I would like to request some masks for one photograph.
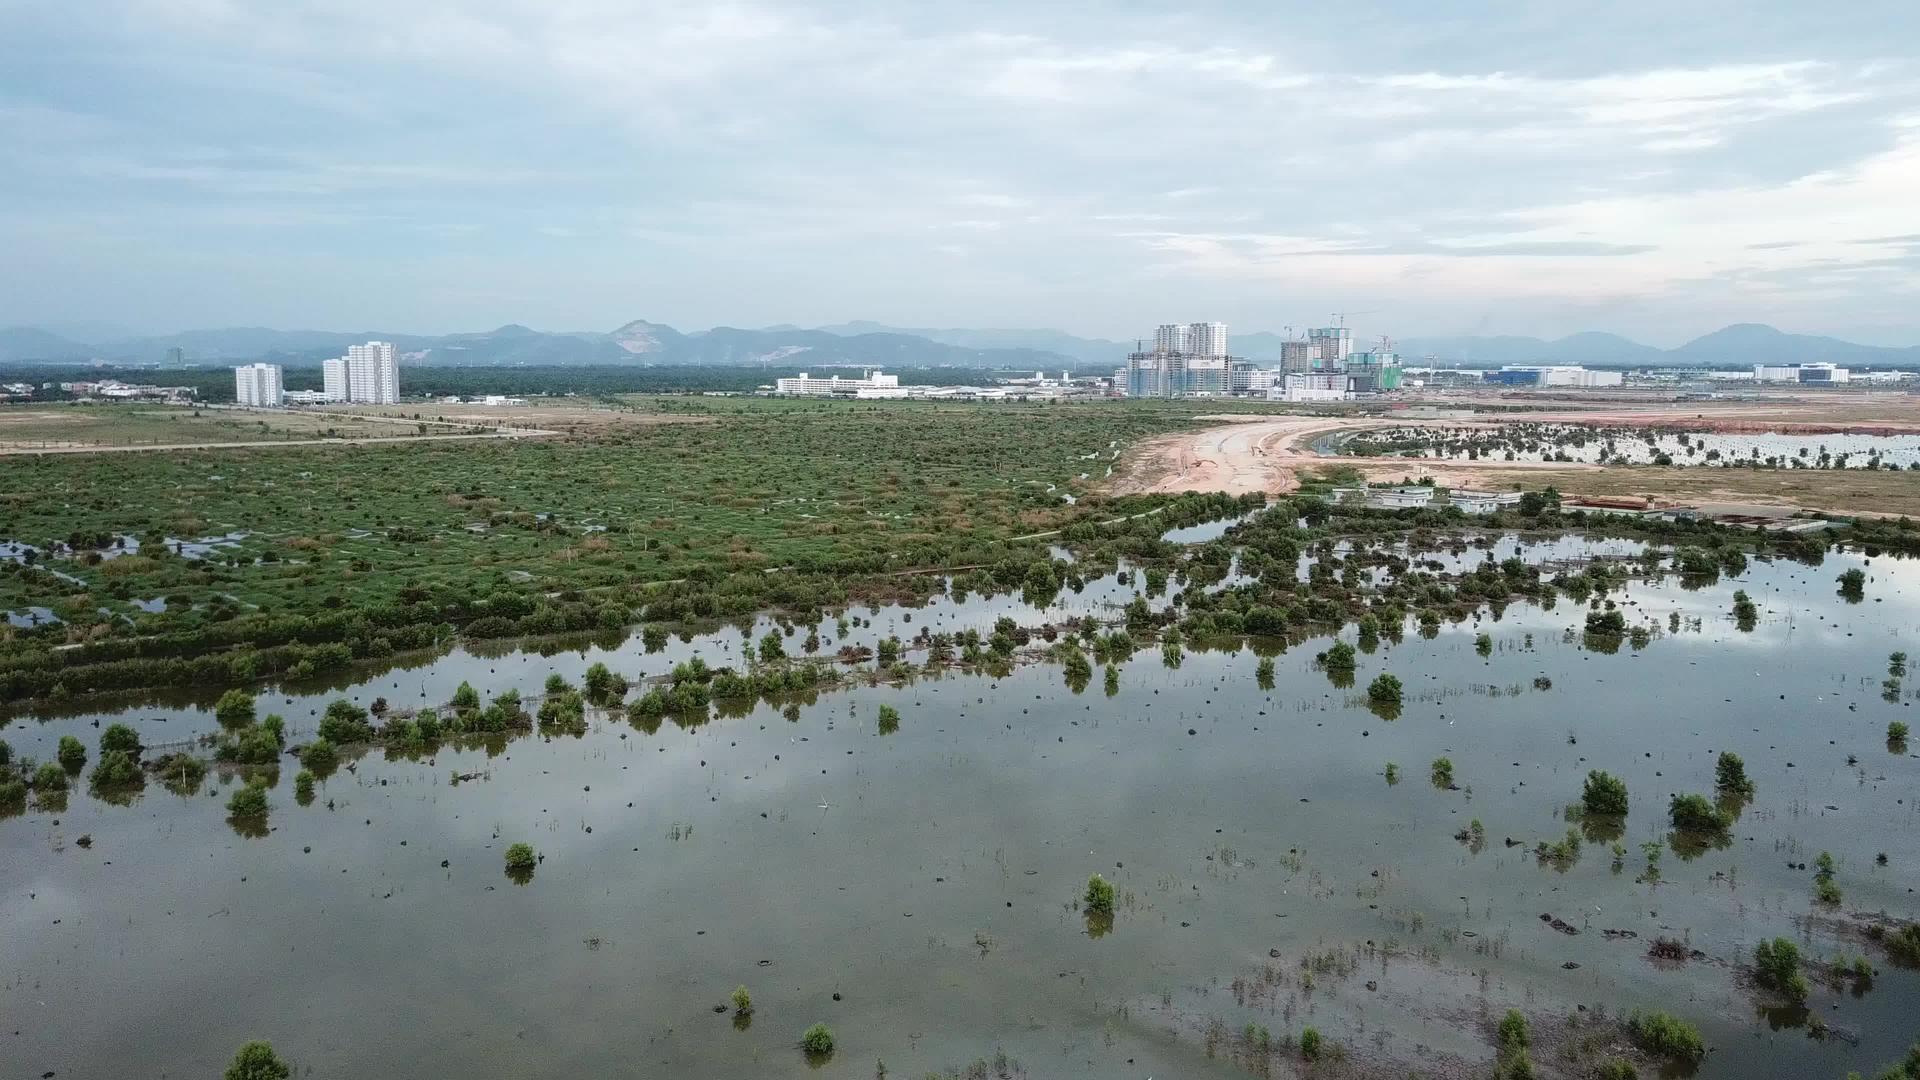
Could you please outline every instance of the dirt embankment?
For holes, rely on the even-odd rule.
[[[1444,487],[1507,490],[1553,486],[1568,495],[1645,497],[1661,502],[1753,503],[1848,514],[1920,517],[1920,477],[1901,471],[1835,470],[1770,470],[1694,467],[1622,466],[1583,463],[1396,458],[1332,458],[1311,453],[1313,439],[1330,432],[1396,427],[1498,426],[1498,420],[1289,416],[1217,417],[1221,425],[1147,440],[1125,454],[1106,489],[1113,494],[1208,492],[1282,494],[1297,489],[1303,475],[1333,464],[1351,467],[1370,483],[1429,478]],[[1544,412],[1527,415],[1526,422],[1559,422],[1619,426],[1680,427],[1728,432],[1755,432],[1889,434],[1920,431],[1920,414],[1847,421],[1841,417],[1796,418],[1790,409],[1771,406],[1757,409],[1707,408]]]

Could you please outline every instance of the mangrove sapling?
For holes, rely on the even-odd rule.
[[[1629,797],[1625,782],[1605,771],[1593,770],[1588,774],[1583,791],[1582,806],[1585,813],[1590,815],[1616,817],[1625,816],[1629,810]]]
[[[1396,785],[1398,782],[1399,771],[1396,763],[1390,762],[1385,765],[1384,774],[1386,782],[1389,786]]]
[[[892,734],[898,730],[901,718],[899,711],[888,705],[880,705],[878,711],[878,732],[883,735]]]
[[[743,984],[735,988],[731,995],[731,1001],[735,1012],[742,1015],[749,1014],[753,1011],[752,999],[748,990]]]
[[[1084,911],[1094,914],[1110,916],[1114,913],[1115,887],[1101,875],[1096,873],[1089,878],[1082,902]]]
[[[1454,786],[1454,777],[1453,764],[1448,757],[1441,757],[1434,760],[1430,769],[1430,781],[1434,787],[1445,790],[1451,790]]]
[[[1860,568],[1850,568],[1837,577],[1839,584],[1839,594],[1850,603],[1860,603],[1864,597],[1865,574]]]
[[[255,697],[243,690],[235,688],[225,691],[216,702],[215,715],[217,722],[224,727],[238,727],[252,724],[255,719]]]
[[[1272,657],[1261,657],[1256,668],[1256,683],[1261,690],[1272,690],[1275,684],[1275,665]]]
[[[310,805],[315,796],[315,790],[316,778],[314,773],[308,769],[304,768],[295,776],[295,794],[296,802],[302,806]]]
[[[508,846],[504,853],[505,873],[509,878],[519,884],[525,884],[531,880],[538,862],[538,857],[531,845],[521,842],[517,842]]]
[[[229,799],[227,807],[229,818],[245,821],[256,821],[265,819],[271,810],[265,783],[257,780],[243,784],[236,788]]]
[[[1698,1062],[1705,1054],[1705,1047],[1698,1030],[1691,1024],[1663,1011],[1642,1012],[1636,1011],[1629,1016],[1627,1026],[1629,1035],[1633,1042],[1647,1053],[1686,1062]]]
[[[1377,704],[1398,705],[1402,702],[1403,688],[1400,680],[1395,675],[1383,673],[1375,678],[1368,687],[1368,699]]]
[[[1886,740],[1890,750],[1895,753],[1905,753],[1909,735],[1909,725],[1901,721],[1892,721],[1887,725]]]
[[[1756,947],[1754,956],[1755,980],[1760,986],[1774,991],[1790,1001],[1799,1002],[1806,1000],[1809,990],[1808,982],[1801,969],[1801,957],[1797,946],[1790,940],[1782,937],[1762,942]]]
[[[1303,1030],[1299,1043],[1302,1056],[1308,1061],[1316,1061],[1320,1056],[1322,1048],[1322,1038],[1320,1034],[1315,1028],[1308,1027]]]
[[[824,1058],[833,1053],[835,1046],[835,1038],[831,1030],[823,1023],[814,1023],[803,1032],[800,1041],[801,1049],[809,1058]]]
[[[336,746],[330,741],[322,736],[300,750],[300,760],[305,769],[318,776],[327,776],[338,768],[338,756]]]
[[[1725,831],[1731,824],[1730,816],[1702,795],[1696,794],[1675,795],[1670,804],[1670,822],[1675,831],[1690,833],[1711,833]]]
[[[1814,896],[1817,902],[1831,906],[1839,904],[1842,898],[1842,893],[1835,880],[1835,861],[1829,852],[1822,851],[1816,860],[1816,873],[1814,885]]]
[[[102,754],[89,777],[90,782],[95,788],[109,791],[135,788],[144,784],[144,774],[136,760],[124,750],[111,750]]]
[[[56,762],[45,762],[33,774],[31,785],[35,792],[42,794],[68,790],[68,773]]]
[[[1751,798],[1756,788],[1745,772],[1743,760],[1736,754],[1724,751],[1718,755],[1716,763],[1716,789],[1723,797]]]
[[[122,751],[137,759],[141,754],[143,747],[136,732],[125,724],[116,723],[111,725],[102,733],[99,745],[102,754],[117,750]]]
[[[78,772],[84,765],[88,755],[84,744],[77,738],[71,735],[62,735],[59,740],[56,756],[60,764],[70,772]]]
[[[292,1072],[291,1067],[277,1056],[269,1043],[264,1041],[251,1041],[242,1046],[224,1073],[224,1080],[288,1080]]]

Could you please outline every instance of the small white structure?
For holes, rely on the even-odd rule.
[[[1431,505],[1435,489],[1424,485],[1414,485],[1406,487],[1370,490],[1368,503],[1377,507],[1394,509],[1427,507]]]
[[[281,408],[284,403],[282,368],[277,365],[257,363],[235,368],[236,403],[243,407],[262,408]]]
[[[283,392],[283,404],[290,405],[316,405],[332,403],[333,399],[325,391],[301,390],[292,390]]]
[[[1490,513],[1500,509],[1517,506],[1521,498],[1521,492],[1493,492],[1462,489],[1456,489],[1449,492],[1449,500],[1451,505],[1469,513]]]

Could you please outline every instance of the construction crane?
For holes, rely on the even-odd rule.
[[[1345,319],[1350,315],[1363,315],[1377,313],[1374,309],[1365,311],[1347,311],[1331,313],[1331,317],[1336,320],[1336,326],[1341,327],[1345,327]]]

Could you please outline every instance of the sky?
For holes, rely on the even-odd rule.
[[[1034,327],[1129,340],[1161,322],[1219,320],[1247,330],[1322,325],[1342,310],[1359,336],[1616,332],[1664,346],[1743,320],[1879,344],[1920,344],[1920,5],[1910,0],[1411,2],[900,2],[658,3],[653,0],[85,0],[0,0],[0,324],[152,332],[230,325],[431,333],[522,323],[546,330],[607,330],[639,317],[688,329],[870,319],[901,326]]]

